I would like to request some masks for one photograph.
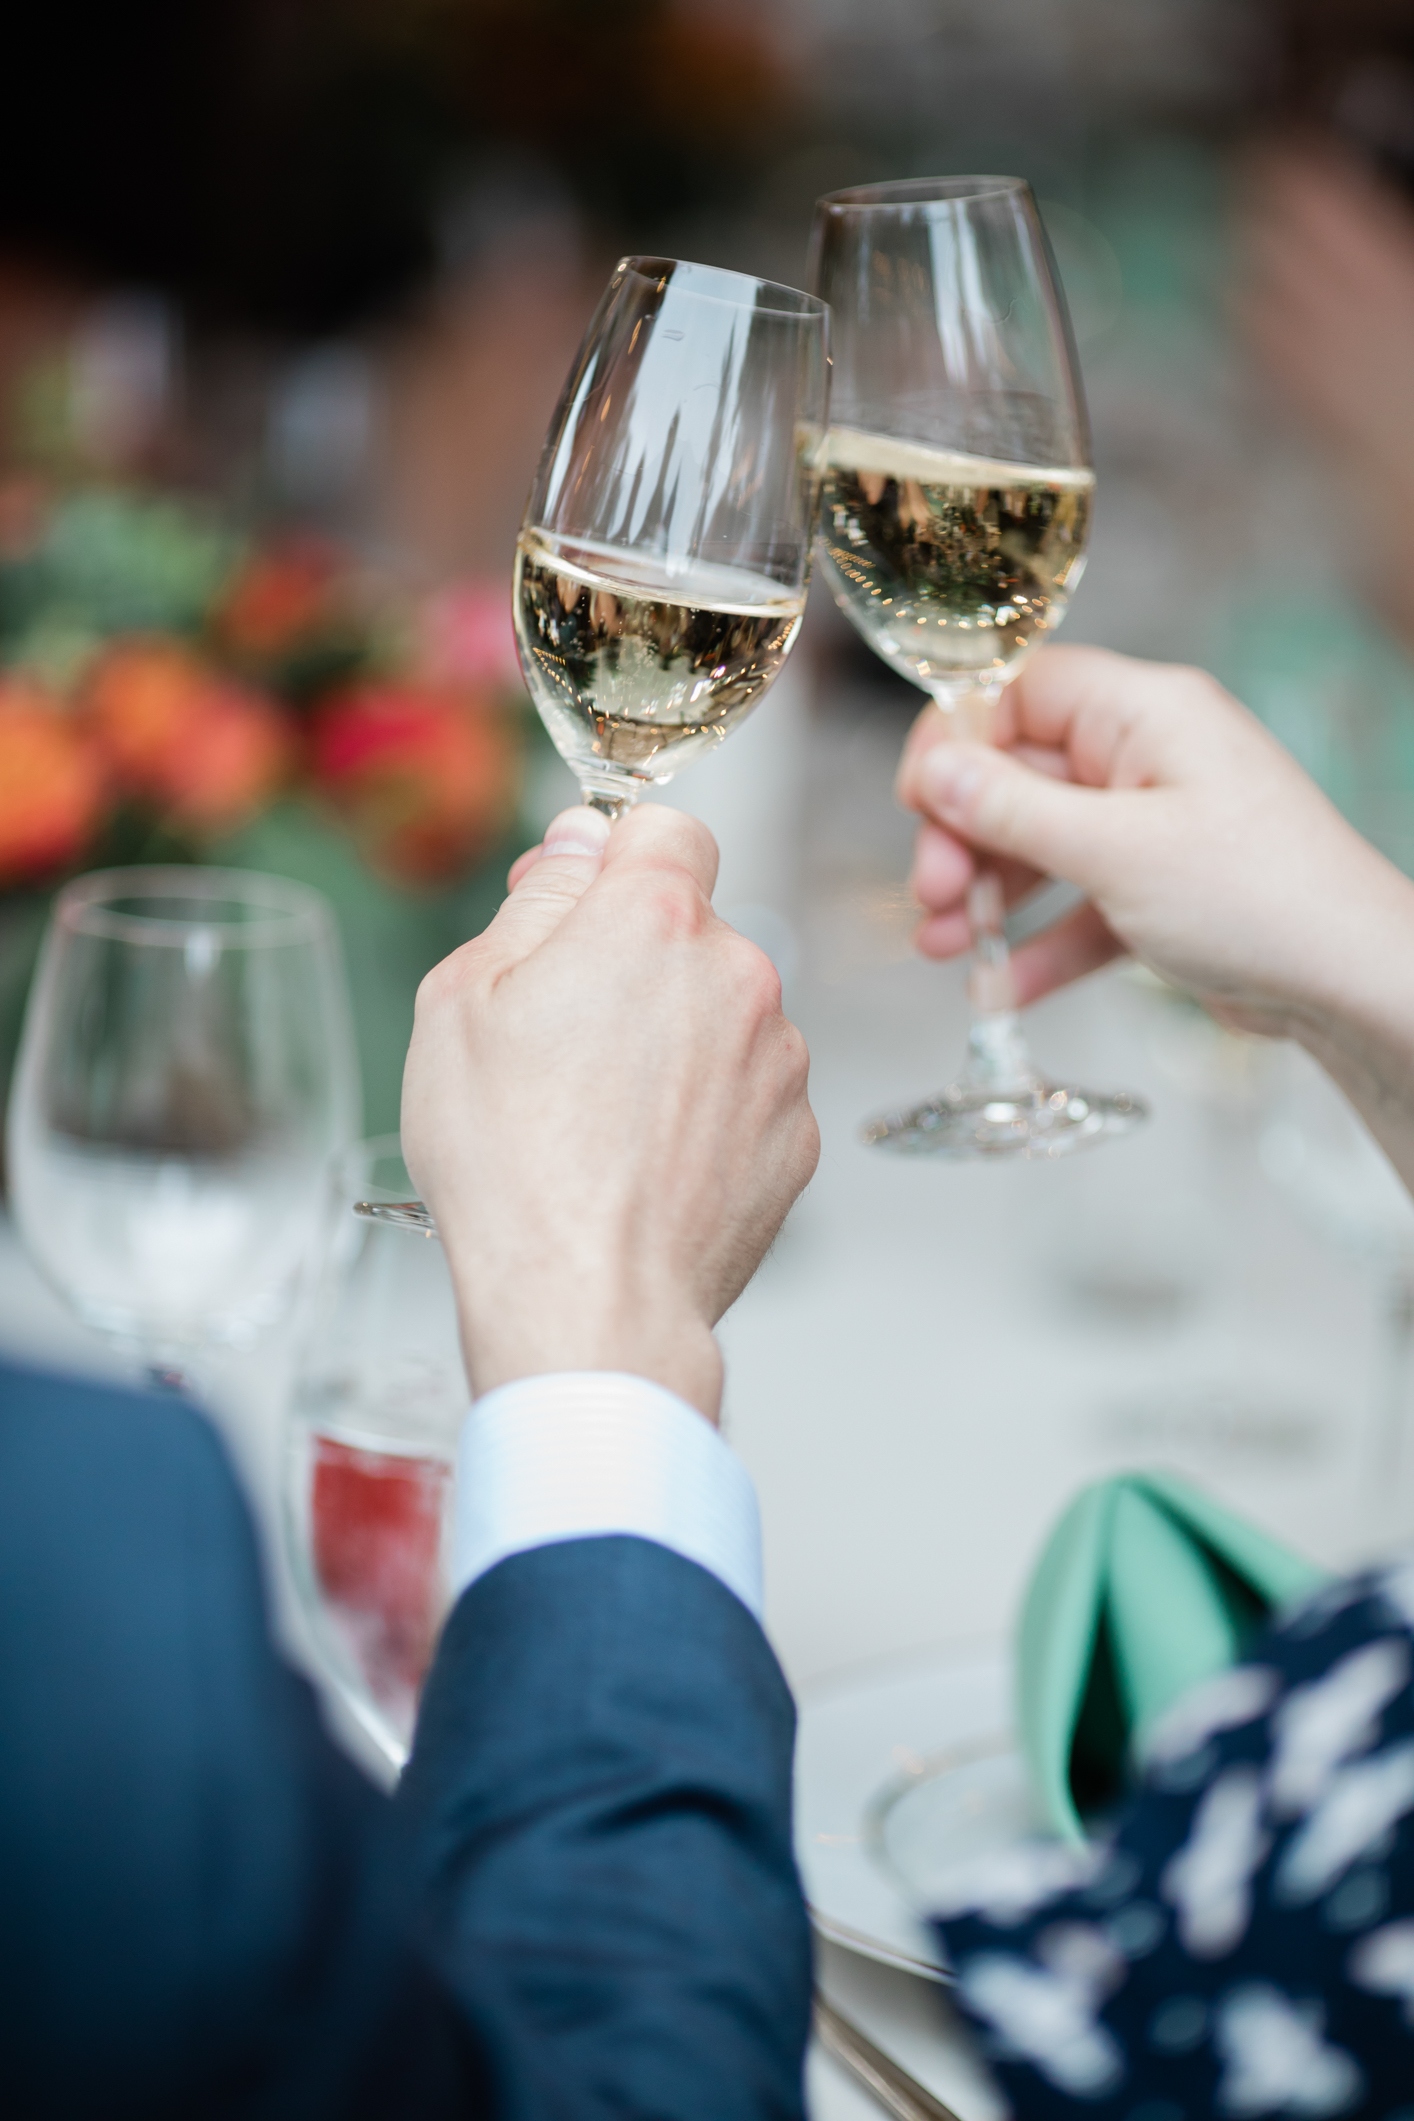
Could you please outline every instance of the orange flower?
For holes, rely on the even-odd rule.
[[[472,867],[508,823],[517,794],[518,752],[506,718],[469,690],[418,683],[390,683],[360,687],[329,702],[315,721],[312,762],[317,783],[352,829],[371,865],[398,882],[427,885],[448,880]]]
[[[0,887],[26,882],[75,863],[90,845],[104,810],[104,776],[95,749],[58,701],[20,680],[0,680]]]
[[[284,779],[291,761],[292,740],[282,715],[266,697],[230,681],[175,641],[135,639],[119,643],[102,657],[85,684],[85,705],[116,784],[125,793],[156,808],[171,823],[200,833],[232,828],[261,807]]]
[[[253,555],[229,588],[215,622],[220,637],[238,657],[260,661],[285,655],[337,618],[340,564],[336,551],[314,538],[291,539]]]

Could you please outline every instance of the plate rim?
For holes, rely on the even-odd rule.
[[[861,1660],[823,1674],[798,1689],[797,1702],[800,1715],[880,1685],[938,1676],[967,1667],[995,1670],[1008,1662],[1012,1647],[1007,1636],[991,1634],[911,1649],[890,1656]],[[815,1933],[859,1956],[943,1986],[952,1986],[956,1978],[946,1964],[909,1951],[901,1944],[874,1936],[820,1907],[806,1891],[806,1905]],[[922,1926],[928,1919],[909,1905],[896,1879],[878,1869],[873,1853],[866,1853],[871,1816],[881,1794],[897,1787],[900,1775],[882,1762],[878,1781],[863,1801],[859,1817],[861,1855],[889,1885],[903,1909]],[[930,1748],[929,1759],[971,1741],[965,1739]],[[989,1737],[1001,1735],[994,1720]],[[799,1750],[795,1773],[800,1776]]]

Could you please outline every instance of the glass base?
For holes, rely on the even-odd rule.
[[[913,1109],[881,1116],[864,1127],[864,1142],[909,1154],[935,1155],[959,1160],[1004,1158],[1053,1159],[1082,1147],[1129,1132],[1149,1119],[1149,1108],[1143,1100],[1124,1092],[1100,1093],[1038,1081],[1012,1091],[960,1083]]]
[[[353,1205],[354,1213],[371,1220],[382,1222],[429,1237],[437,1236],[436,1222],[421,1200],[409,1200],[401,1202],[356,1201]]]
[[[1031,1062],[1018,1011],[1009,1009],[978,1015],[971,1025],[963,1079],[912,1110],[880,1116],[864,1128],[863,1141],[907,1153],[939,1155],[956,1159],[1055,1158],[1087,1145],[1126,1133],[1149,1119],[1149,1106],[1127,1092],[1100,1093],[1051,1083],[1038,1076]]]

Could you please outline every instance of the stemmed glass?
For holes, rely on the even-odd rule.
[[[809,283],[831,306],[834,374],[821,529],[822,568],[837,603],[877,654],[932,697],[955,734],[988,740],[999,695],[1032,650],[1059,622],[1083,568],[1094,486],[1085,409],[1066,313],[1029,186],[1007,177],[958,177],[870,186],[824,196],[815,209]],[[953,1157],[1052,1156],[1130,1128],[1148,1115],[1137,1098],[1050,1084],[1034,1068],[1021,1027],[1005,938],[1003,890],[995,872],[981,870],[970,887],[973,1021],[962,1079],[922,1105],[871,1122],[867,1142]]]
[[[817,516],[829,391],[828,310],[814,295],[731,272],[668,259],[628,257],[617,265],[589,327],[548,430],[516,547],[513,620],[526,683],[554,744],[577,775],[585,803],[616,819],[645,791],[716,747],[750,713],[781,669],[801,627]],[[421,1203],[371,1203],[360,1211],[420,1229],[432,1226]]]
[[[799,630],[806,595],[828,398],[828,315],[813,296],[738,274],[679,261],[632,257],[620,260],[587,333],[548,432],[516,550],[513,602],[517,640],[529,689],[550,736],[579,779],[585,802],[616,818],[647,788],[714,748],[750,712],[780,670]]]
[[[292,1397],[286,1448],[285,1531],[297,1592],[325,1671],[354,1717],[394,1769],[406,1762],[422,1683],[448,1601],[446,1549],[456,1435],[469,1401],[448,1262],[439,1244],[412,1244],[377,1221],[356,1221],[347,1211],[355,1199],[394,1204],[405,1199],[410,1185],[395,1136],[354,1145],[340,1162],[335,1184],[333,1239]]]
[[[356,1055],[332,916],[320,895],[292,882],[245,872],[173,866],[108,870],[76,879],[57,898],[30,998],[8,1117],[7,1149],[17,1227],[37,1265],[87,1324],[137,1347],[152,1382],[177,1387],[204,1345],[245,1343],[287,1313],[323,1241],[332,1160],[357,1132],[359,1093]]]

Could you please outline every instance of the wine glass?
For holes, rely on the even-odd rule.
[[[752,711],[783,666],[803,617],[817,512],[829,391],[828,310],[811,294],[716,268],[659,258],[622,258],[592,319],[548,431],[517,543],[513,585],[513,620],[527,687],[549,734],[579,781],[585,803],[616,819],[645,791],[716,747]],[[424,1207],[410,1202],[358,1204],[360,1212],[422,1230],[434,1226]]]
[[[332,1159],[357,1132],[357,1062],[332,916],[319,894],[283,879],[221,869],[163,866],[98,871],[68,884],[56,901],[28,1005],[8,1119],[7,1149],[17,1227],[36,1264],[87,1324],[140,1348],[151,1383],[178,1387],[202,1346],[245,1344],[288,1312],[322,1243]]]
[[[876,185],[827,195],[816,204],[809,283],[831,305],[834,373],[820,539],[823,573],[840,608],[879,656],[930,695],[958,736],[989,739],[998,695],[1036,645],[1060,622],[1083,567],[1094,491],[1085,408],[1065,307],[1029,186],[1016,178],[967,176]],[[954,1157],[1053,1156],[1132,1127],[1148,1115],[1136,1097],[1052,1085],[1035,1070],[1021,1029],[1004,930],[1001,880],[984,869],[970,886],[973,1021],[962,1079],[918,1107],[874,1120],[864,1132],[867,1142]]]
[[[549,430],[517,545],[512,602],[526,684],[552,739],[579,779],[585,802],[617,818],[644,790],[715,747],[752,710],[781,668],[799,630],[806,596],[828,396],[828,315],[812,295],[734,273],[679,261],[631,256],[620,261],[592,320]]]
[[[297,1592],[326,1672],[356,1719],[392,1767],[400,1768],[408,1753],[421,1685],[447,1603],[445,1552],[456,1434],[469,1403],[449,1268],[440,1245],[411,1245],[377,1219],[357,1221],[347,1212],[354,1200],[393,1204],[405,1199],[410,1187],[396,1135],[358,1144],[342,1158],[337,1178],[334,1238],[313,1328],[299,1368],[287,1431],[285,1531]]]

